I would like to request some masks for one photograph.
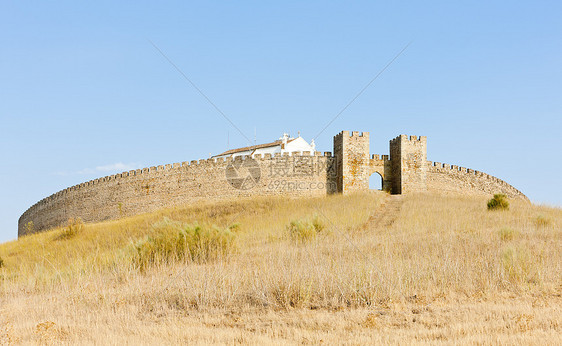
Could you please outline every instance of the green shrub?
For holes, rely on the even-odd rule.
[[[507,199],[506,200],[506,195],[502,194],[495,194],[493,198],[488,201],[487,206],[488,210],[508,210],[509,208],[509,203]]]
[[[211,260],[215,260],[224,257],[234,249],[235,234],[228,229],[221,229],[215,226],[192,224],[187,224],[165,218],[152,226],[152,234],[134,244],[133,264],[142,270],[149,265],[157,263],[169,263],[175,261],[186,260],[198,263],[204,263]]]
[[[292,220],[286,228],[288,232],[291,239],[299,243],[304,243],[312,240],[316,238],[318,234],[322,232],[325,228],[324,224],[321,221],[318,216],[314,216],[312,219],[298,220]]]
[[[84,230],[85,226],[81,218],[70,218],[67,222],[67,226],[63,228],[62,232],[61,233],[57,238],[59,240],[69,239],[74,237],[78,234],[82,232]]]
[[[4,261],[0,256],[0,268],[3,268],[4,266]]]

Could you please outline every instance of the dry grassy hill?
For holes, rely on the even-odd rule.
[[[560,342],[562,331],[562,210],[512,201],[510,211],[487,211],[485,199],[427,195],[395,196],[374,192],[365,194],[302,199],[262,198],[176,208],[109,222],[85,225],[75,222],[65,227],[0,245],[0,285],[0,343],[139,344],[218,343],[352,343],[525,343],[548,344]]]

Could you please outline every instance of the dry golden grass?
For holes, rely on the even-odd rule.
[[[59,229],[0,245],[0,256],[6,264],[0,270],[2,289],[0,317],[0,343],[97,343],[102,344],[253,343],[432,343],[436,342],[485,343],[531,343],[542,344],[559,342],[562,331],[562,210],[511,201],[510,211],[487,211],[486,199],[423,195],[403,197],[402,207],[389,227],[382,227],[367,221],[374,212],[383,212],[390,197],[381,193],[301,199],[266,198],[172,209],[116,221],[87,225],[77,236],[61,239]],[[165,217],[187,223],[203,222],[223,227],[236,223],[236,251],[213,261],[198,263],[183,260],[156,264],[141,272],[129,261],[131,244],[150,233],[151,225]],[[287,227],[293,220],[310,220],[316,214],[327,229],[308,242],[295,242]]]

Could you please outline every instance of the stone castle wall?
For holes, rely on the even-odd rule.
[[[80,218],[86,222],[98,222],[174,206],[242,197],[283,195],[288,196],[319,196],[338,192],[345,193],[369,189],[369,179],[372,174],[379,174],[382,178],[382,189],[393,194],[424,192],[486,196],[501,192],[511,198],[528,200],[524,194],[507,183],[497,178],[481,172],[457,166],[427,161],[427,137],[401,135],[390,141],[390,155],[369,155],[369,132],[343,131],[334,137],[334,156],[330,152],[320,153],[269,154],[257,155],[253,158],[245,156],[225,159],[212,159],[171,164],[135,170],[94,180],[65,189],[40,201],[31,207],[20,217],[18,225],[18,237],[60,226],[70,218]]]
[[[505,194],[509,198],[516,199],[520,199],[528,201],[528,198],[520,191],[503,180],[479,171],[459,166],[428,161],[427,164],[427,184],[426,191],[431,192],[436,192],[444,194],[460,194],[465,195],[488,196],[499,193]]]
[[[18,225],[18,236],[40,231],[60,226],[70,218],[79,217],[86,222],[96,222],[153,211],[162,208],[194,203],[201,201],[215,201],[228,198],[276,195],[299,196],[322,195],[335,192],[335,158],[328,152],[322,154],[317,152],[313,155],[307,152],[296,155],[256,155],[253,159],[241,156],[234,159],[212,159],[171,164],[135,170],[94,180],[71,187],[56,193],[40,201],[31,207],[20,217]],[[29,222],[33,222],[33,228],[27,227]],[[252,171],[254,176],[248,175],[248,170]]]

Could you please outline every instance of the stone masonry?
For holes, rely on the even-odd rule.
[[[369,132],[342,131],[334,137],[334,153],[306,152],[291,155],[269,154],[222,159],[212,159],[170,164],[130,171],[93,180],[60,191],[40,201],[28,209],[20,218],[18,224],[18,237],[60,226],[70,218],[80,218],[86,222],[96,222],[144,213],[163,208],[209,201],[258,196],[318,196],[335,193],[351,193],[369,189],[369,179],[372,174],[379,174],[382,179],[382,189],[393,194],[401,194],[430,192],[434,193],[490,196],[495,193],[504,193],[510,198],[528,200],[524,194],[502,180],[481,172],[457,166],[427,161],[427,137],[401,135],[390,141],[390,155],[370,155]]]

